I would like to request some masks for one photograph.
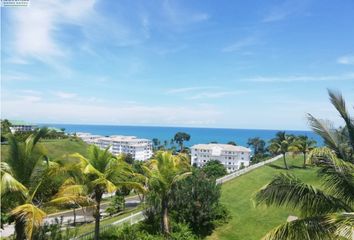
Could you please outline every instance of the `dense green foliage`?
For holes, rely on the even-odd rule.
[[[183,145],[185,141],[189,141],[190,139],[190,135],[188,133],[182,132],[177,132],[174,137],[173,140],[176,143],[180,146],[180,151],[183,151],[184,147],[184,145]]]
[[[111,215],[112,215],[119,212],[124,210],[125,206],[125,201],[124,196],[116,195],[110,200],[109,206],[108,206],[105,211]]]
[[[173,191],[171,211],[174,221],[181,223],[187,223],[195,234],[201,237],[209,235],[213,230],[216,227],[221,223],[227,221],[228,217],[228,213],[226,209],[219,201],[221,193],[220,190],[220,185],[215,185],[215,177],[209,178],[204,171],[196,169],[193,174],[175,185]]]
[[[4,162],[1,162],[1,191],[2,203],[11,203],[6,207],[2,207],[1,211],[9,212],[10,220],[15,222],[16,235],[16,239],[21,239],[25,238],[32,239],[33,232],[39,227],[41,222],[45,216],[45,212],[40,209],[40,204],[42,200],[41,196],[37,194],[44,180],[50,175],[50,171],[55,163],[50,161],[46,156],[43,146],[40,145],[39,141],[47,132],[46,128],[39,130],[32,134],[24,141],[20,141],[12,134],[7,135],[9,149]]]
[[[269,156],[268,150],[266,146],[266,142],[258,137],[254,137],[256,138],[249,138],[247,144],[248,146],[252,148],[253,152],[251,159],[251,163],[254,164],[264,160]]]
[[[319,166],[318,174],[321,178],[322,188],[317,188],[292,175],[284,174],[276,176],[263,188],[257,193],[256,198],[258,204],[263,204],[267,206],[274,206],[291,208],[299,211],[299,218],[295,220],[280,225],[269,232],[264,239],[274,240],[293,239],[315,240],[334,239],[353,239],[354,213],[354,121],[347,111],[344,99],[339,93],[329,91],[330,99],[332,103],[346,124],[343,128],[335,129],[332,124],[309,115],[309,119],[311,126],[316,133],[323,137],[326,147],[314,149],[310,153],[308,162]],[[294,145],[303,150],[305,155],[309,150],[310,144],[306,139],[301,139],[303,144]]]
[[[221,177],[227,174],[227,171],[223,164],[222,164],[217,160],[210,160],[212,161],[208,161],[202,168],[202,170],[207,176],[207,177],[216,179],[217,178]]]
[[[40,228],[35,231],[33,235],[33,239],[38,240],[69,240],[77,236],[77,231],[74,231],[68,227],[67,226],[63,232],[63,220],[55,219],[55,222],[53,223],[48,224],[48,223],[43,224]]]
[[[7,141],[7,139],[6,135],[12,132],[10,130],[11,124],[7,119],[3,119],[2,121],[1,119],[1,142]]]
[[[170,235],[170,224],[169,211],[171,204],[173,191],[173,187],[180,181],[184,178],[191,174],[190,169],[189,160],[187,156],[183,154],[174,155],[170,152],[159,151],[154,158],[147,163],[147,167],[145,167],[145,171],[148,178],[147,185],[149,190],[148,203],[151,210],[154,214],[152,215],[160,215],[160,229],[165,235]]]
[[[100,239],[103,240],[164,240],[167,238],[160,233],[152,232],[149,231],[149,227],[146,226],[146,223],[142,222],[134,225],[126,225],[122,227],[112,228],[100,235]],[[187,225],[181,224],[177,224],[173,223],[171,227],[171,232],[168,237],[169,240],[197,240],[197,238],[190,230]]]

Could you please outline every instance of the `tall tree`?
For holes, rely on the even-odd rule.
[[[11,124],[9,120],[5,119],[3,120],[1,120],[1,142],[6,141],[7,138],[6,137],[7,134],[11,133],[10,126],[11,128]]]
[[[264,154],[265,150],[265,145],[266,145],[265,141],[259,138],[260,137],[257,137],[253,138],[249,138],[247,144],[248,146],[252,147],[255,155],[260,154]]]
[[[206,236],[211,234],[219,222],[227,220],[228,216],[228,213],[225,208],[220,202],[221,192],[221,186],[216,184],[215,183],[215,178],[208,178],[206,174],[200,169],[194,169],[192,175],[181,181],[180,181],[175,185],[172,196],[173,200],[172,202],[171,211],[175,221],[188,224],[190,226],[194,233],[201,237],[202,240]]]
[[[136,182],[130,182],[126,180],[134,174],[131,170],[130,165],[126,163],[123,159],[113,156],[109,151],[109,147],[104,150],[98,149],[100,148],[92,144],[88,151],[88,157],[86,158],[77,153],[71,156],[78,160],[77,166],[82,174],[82,176],[70,178],[63,186],[61,190],[53,201],[60,202],[58,199],[62,198],[61,202],[72,201],[78,201],[72,199],[78,199],[81,201],[94,202],[95,206],[94,216],[95,220],[95,230],[94,239],[99,240],[100,222],[100,214],[102,197],[104,193],[111,193],[116,191],[123,186],[128,186],[143,191],[144,189],[142,185]]]
[[[188,133],[182,132],[177,132],[174,137],[173,140],[175,142],[180,146],[180,150],[181,152],[183,151],[184,141],[189,141],[190,139],[190,135]]]
[[[50,163],[46,157],[44,147],[38,144],[39,140],[47,133],[47,129],[43,128],[30,135],[24,142],[18,140],[11,134],[8,135],[9,152],[4,162],[1,162],[1,193],[2,201],[7,198],[10,198],[12,202],[16,204],[15,208],[10,211],[10,216],[15,222],[15,231],[16,239],[21,240],[26,238],[28,239],[32,239],[32,235],[35,229],[39,227],[46,214],[37,206],[41,199],[36,199],[36,194],[39,187],[42,183],[42,176],[46,174],[50,166]]]
[[[170,235],[169,212],[169,206],[170,204],[173,186],[179,181],[191,174],[190,169],[189,160],[187,156],[183,154],[174,155],[170,152],[164,151],[159,151],[156,155],[154,159],[150,161],[145,169],[146,173],[148,177],[148,187],[151,192],[157,195],[157,204],[159,205],[161,217],[161,229],[165,235]]]
[[[289,149],[291,151],[295,153],[302,153],[303,155],[303,168],[306,168],[306,158],[309,152],[313,150],[316,146],[316,141],[313,140],[308,138],[307,136],[298,136],[292,144]]]
[[[279,131],[276,135],[276,137],[270,140],[270,142],[269,151],[273,153],[274,154],[282,154],[285,168],[286,169],[288,170],[289,168],[287,164],[286,157],[286,153],[289,152],[289,149],[294,140],[294,138],[292,135],[288,135],[283,131]]]
[[[326,239],[353,239],[354,235],[353,229],[354,225],[354,154],[353,156],[354,148],[352,144],[354,140],[354,135],[351,133],[354,128],[354,124],[345,107],[345,102],[342,96],[338,93],[329,91],[330,100],[345,122],[345,126],[338,129],[334,128],[330,122],[318,119],[309,114],[308,118],[312,129],[322,137],[327,147],[316,148],[310,152],[307,163],[319,165],[319,175],[322,180],[322,187],[319,189],[303,182],[299,179],[291,175],[284,175],[277,176],[257,193],[256,198],[258,204],[281,206],[288,207],[299,210],[301,214],[300,218],[291,222],[280,225],[268,233],[264,239],[270,239],[274,240],[287,239],[321,240]]]

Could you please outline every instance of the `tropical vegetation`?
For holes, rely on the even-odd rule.
[[[340,239],[353,239],[354,233],[354,135],[354,120],[349,114],[344,99],[339,92],[329,91],[330,100],[345,124],[345,127],[336,128],[328,121],[320,120],[310,114],[308,116],[311,128],[323,138],[326,147],[316,148],[311,151],[308,158],[308,163],[317,165],[319,167],[318,174],[321,178],[322,187],[318,188],[304,182],[295,176],[288,174],[282,174],[277,176],[257,193],[256,200],[258,204],[264,204],[268,206],[288,207],[299,211],[298,219],[280,225],[267,234],[263,239]]]
[[[181,153],[183,151],[184,147],[184,143],[185,141],[189,141],[190,139],[190,135],[188,133],[182,132],[177,132],[174,137],[173,140],[173,141],[179,145]]]
[[[20,142],[11,134],[7,135],[9,149],[8,150],[8,156],[1,163],[1,182],[2,212],[9,210],[10,220],[15,222],[16,239],[32,239],[33,232],[38,228],[46,215],[40,206],[41,200],[37,195],[40,187],[44,183],[43,181],[48,174],[55,163],[50,161],[46,156],[44,148],[39,144],[39,140],[46,134],[47,129],[43,128],[30,135],[25,142]]]
[[[163,151],[157,153],[153,160],[149,160],[147,167],[144,168],[147,176],[148,189],[150,190],[149,199],[150,203],[152,212],[160,215],[160,223],[161,231],[166,235],[170,235],[169,211],[172,199],[172,191],[175,184],[191,174],[191,170],[188,157],[184,154],[174,155],[170,152],[161,152]]]

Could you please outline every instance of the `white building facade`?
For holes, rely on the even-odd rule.
[[[98,146],[102,149],[106,149],[108,146],[110,152],[115,155],[124,154],[129,154],[136,160],[145,161],[151,158],[153,154],[152,145],[152,141],[148,139],[140,139],[134,136],[116,136],[104,137],[96,135],[81,134],[77,136],[80,136],[86,142],[90,144],[94,144]]]
[[[245,147],[226,144],[198,144],[191,147],[191,164],[199,167],[203,167],[208,161],[213,160],[218,160],[222,164],[223,164],[229,173],[235,171],[239,169],[243,166],[245,167],[250,165],[251,149]]]
[[[23,121],[16,121],[10,120],[11,125],[10,130],[12,133],[19,132],[30,132],[35,130],[36,126],[33,124],[27,123]]]

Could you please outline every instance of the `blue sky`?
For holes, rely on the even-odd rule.
[[[350,0],[334,1],[330,0],[236,1],[169,1],[120,1],[84,0],[60,1],[31,0],[30,6],[21,8],[2,8],[1,88],[2,118],[20,119],[34,122],[182,126],[281,129],[307,129],[306,113],[334,121],[337,125],[341,123],[328,100],[326,88],[336,89],[342,92],[351,108],[354,102],[354,2]]]

